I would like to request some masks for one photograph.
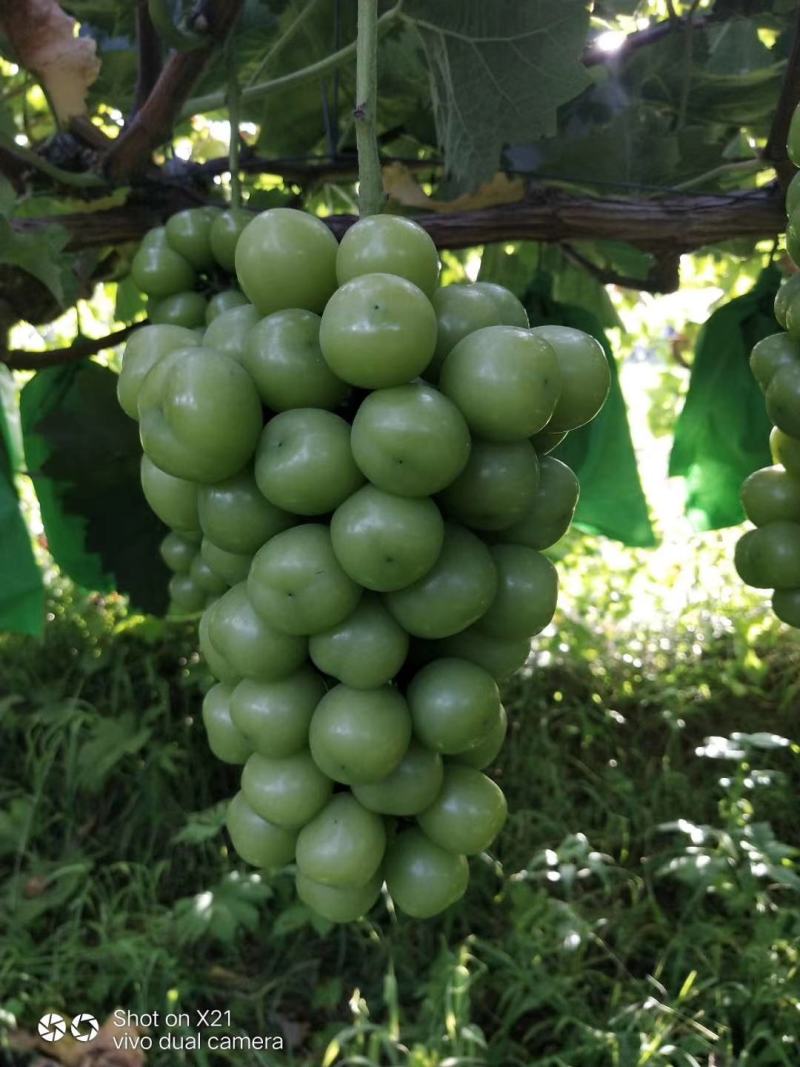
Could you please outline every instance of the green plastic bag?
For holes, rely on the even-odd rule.
[[[778,269],[771,265],[762,272],[752,290],[715,311],[700,332],[687,396],[676,426],[669,467],[669,475],[685,477],[687,484],[686,513],[697,530],[708,530],[737,525],[745,518],[740,499],[740,488],[744,479],[755,470],[771,464],[768,440],[771,425],[766,414],[763,396],[749,369],[749,355],[754,343],[779,330],[771,308],[781,277]]]
[[[16,389],[10,372],[5,368],[0,368],[0,629],[34,635],[41,634],[44,622],[44,591],[41,573],[34,557],[30,536],[20,509],[13,475],[23,467],[18,430],[18,414],[16,406]]]

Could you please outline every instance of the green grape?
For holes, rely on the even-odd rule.
[[[211,575],[220,580],[225,587],[230,587],[246,580],[252,560],[252,556],[245,554],[232,553],[220,548],[204,536],[200,545],[200,553],[203,561]]]
[[[362,590],[342,569],[334,553],[328,528],[319,524],[304,524],[279,533],[260,549],[254,557],[247,583],[247,592],[256,611],[273,626],[287,635],[311,635],[331,628],[349,616],[358,604]]]
[[[556,607],[558,586],[556,568],[539,552],[520,545],[499,544],[492,547],[491,553],[498,577],[497,592],[490,606],[478,623],[477,629],[494,637],[512,640],[528,638],[537,634],[551,622]]]
[[[522,518],[534,504],[540,480],[540,467],[536,452],[529,441],[498,443],[474,440],[468,463],[462,472],[437,499],[445,514],[469,527],[479,530],[503,530]]]
[[[249,806],[241,791],[231,800],[227,811],[226,826],[235,850],[245,862],[262,869],[271,870],[285,866],[293,859],[298,832],[279,827],[263,819]]]
[[[210,749],[217,758],[224,762],[234,764],[244,764],[252,752],[252,746],[232,721],[230,708],[231,688],[219,682],[209,690],[203,701],[202,715]]]
[[[148,306],[148,317],[150,322],[154,324],[166,324],[193,329],[204,325],[206,316],[206,302],[202,294],[192,291],[188,291],[171,295],[154,302],[150,302]]]
[[[336,261],[337,280],[340,286],[353,278],[372,273],[383,273],[400,276],[413,283],[430,298],[436,288],[439,274],[439,260],[435,245],[427,233],[412,220],[398,216],[378,214],[363,218],[346,232],[339,246]]]
[[[381,864],[386,844],[386,830],[381,817],[365,808],[349,793],[338,793],[333,796],[325,807],[299,833],[296,849],[296,862],[300,873],[311,880],[327,886],[340,887],[361,887],[373,878]]]
[[[221,549],[235,554],[250,555],[276,535],[294,524],[294,517],[270,504],[262,495],[254,479],[252,470],[248,467],[232,477],[218,483],[198,486],[196,508],[200,527],[207,538]]]
[[[433,804],[417,817],[420,827],[431,841],[449,852],[468,855],[477,854],[488,847],[502,828],[507,815],[507,807],[504,795],[496,783],[476,769],[456,764],[445,766],[442,789]]]
[[[197,542],[173,531],[166,535],[160,546],[160,553],[163,560],[169,569],[175,573],[188,573],[192,563],[198,551],[198,546]]]
[[[501,703],[495,722],[487,734],[477,745],[460,753],[455,754],[449,758],[454,762],[462,764],[481,770],[492,764],[497,758],[505,742],[508,726],[507,712]]]
[[[195,270],[187,259],[168,244],[165,234],[152,230],[148,240],[142,242],[131,263],[131,276],[136,286],[149,297],[162,299],[194,288],[196,277]]]
[[[338,508],[332,518],[330,527],[333,550],[344,571],[364,588],[382,592],[403,589],[429,572],[440,556],[444,538],[444,523],[436,506],[430,499],[413,499],[395,496],[369,485],[358,490]]]
[[[363,484],[364,478],[355,463],[350,442],[350,427],[344,419],[328,411],[311,408],[303,408],[284,412],[271,419],[264,430],[258,444],[255,461],[255,480],[262,494],[273,505],[287,512],[305,516],[325,515],[338,507]]]
[[[403,831],[392,840],[387,851],[385,869],[387,889],[399,910],[415,918],[429,918],[444,910],[464,895],[469,879],[469,868],[465,855],[457,855],[438,846],[417,828],[411,828]]]
[[[440,791],[443,779],[443,766],[441,756],[417,743],[412,741],[402,759],[386,777],[374,783],[353,785],[353,794],[364,807],[380,814],[396,816],[412,816],[420,813],[431,805]]]
[[[412,723],[406,701],[396,689],[387,686],[374,690],[356,690],[341,684],[326,693],[315,710],[309,728],[309,742],[312,755],[318,766],[335,781],[349,785],[379,782],[395,769],[405,754],[411,737]]]
[[[250,303],[240,303],[219,312],[206,327],[202,342],[204,346],[211,349],[240,363],[244,363],[247,342],[251,331],[260,319],[257,311]]]
[[[408,688],[407,697],[412,716],[415,736],[424,744],[439,753],[454,754],[472,748],[483,740],[496,722],[500,706],[499,690],[493,677],[485,670],[469,661],[452,658],[434,660],[415,675]]]
[[[544,455],[539,462],[539,483],[531,504],[519,519],[500,533],[497,539],[505,543],[523,545],[541,551],[554,545],[569,529],[577,505],[580,488],[578,479],[568,466],[551,456]]]
[[[170,599],[170,614],[193,614],[202,610],[205,606],[208,595],[207,591],[198,585],[192,576],[187,573],[175,573],[169,581],[168,588]]]
[[[423,638],[444,638],[458,633],[480,619],[489,607],[497,591],[497,570],[487,547],[472,532],[453,524],[447,524],[441,552],[430,571],[413,584],[385,595],[386,606],[397,621],[410,635]]]
[[[307,643],[302,637],[290,635],[269,625],[255,608],[248,595],[249,584],[241,583],[222,595],[208,610],[208,638],[212,646],[230,667],[235,676],[270,681],[278,680],[294,672],[306,659]]]
[[[355,689],[377,689],[391,681],[405,662],[409,646],[409,636],[384,607],[379,597],[369,593],[363,595],[353,612],[338,624],[309,638],[309,653],[312,661],[320,671]]]
[[[243,293],[237,289],[227,289],[219,292],[210,298],[206,306],[206,327],[224,312],[242,306],[250,306],[249,302]]]
[[[339,923],[352,922],[359,919],[371,909],[380,894],[382,880],[379,875],[375,875],[362,885],[340,887],[324,885],[309,878],[299,871],[296,876],[296,889],[298,896],[311,910],[330,922]]]
[[[307,751],[302,751],[282,758],[271,758],[255,753],[248,758],[242,774],[241,787],[246,800],[253,810],[263,818],[286,829],[300,828],[311,820],[326,804],[332,792],[333,782],[325,776]]]
[[[230,706],[232,720],[256,752],[271,759],[277,759],[296,754],[308,746],[308,733],[313,713],[325,693],[325,685],[321,675],[307,666],[302,666],[298,671],[276,681],[269,682],[243,679],[232,692]]]

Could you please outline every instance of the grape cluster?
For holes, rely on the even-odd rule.
[[[230,803],[226,822],[234,848],[246,862],[267,870],[296,862],[298,896],[330,921],[353,921],[372,907],[384,882],[398,910],[419,918],[434,915],[462,896],[468,883],[468,857],[486,849],[505,823],[507,802],[497,784],[482,771],[497,758],[507,730],[498,684],[526,662],[531,638],[549,623],[556,607],[557,575],[544,553],[569,527],[579,492],[575,474],[549,453],[568,431],[593,419],[609,391],[609,369],[601,345],[581,331],[552,325],[530,329],[524,307],[509,291],[487,282],[439,287],[438,253],[426,232],[408,219],[380,214],[357,222],[339,244],[322,221],[302,212],[275,208],[252,218],[235,243],[235,269],[246,303],[217,313],[200,338],[184,324],[147,325],[129,340],[119,381],[120,402],[140,423],[143,489],[153,509],[172,528],[162,550],[173,571],[172,601],[185,610],[201,610],[199,645],[216,683],[204,699],[203,717],[211,749],[219,759],[243,766],[240,790]],[[170,230],[144,247],[189,256]],[[148,250],[147,264],[159,278],[160,259]],[[172,284],[188,285],[188,271],[181,267]],[[139,285],[150,286],[150,274],[136,267]]]
[[[152,229],[145,236],[131,264],[131,277],[138,288],[148,296],[148,319],[154,324],[172,325],[192,329],[203,329],[222,311],[247,303],[247,299],[231,280],[234,270],[234,255],[238,237],[252,216],[241,209],[222,210],[214,207],[183,210],[171,216],[165,226]]]
[[[746,515],[755,527],[741,537],[736,546],[735,565],[741,579],[750,586],[773,590],[772,607],[779,619],[792,627],[800,628],[800,272],[784,281],[776,296],[774,307],[775,318],[784,330],[758,341],[750,354],[750,367],[765,397],[766,409],[773,426],[770,436],[770,447],[774,464],[751,474],[742,485],[741,496]],[[787,250],[794,263],[800,267],[800,176],[798,172],[787,189]],[[800,108],[795,112],[790,129],[788,151],[793,163],[800,168]]]

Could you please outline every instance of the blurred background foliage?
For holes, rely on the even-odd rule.
[[[770,307],[785,264],[779,239],[786,111],[797,10],[788,0],[716,0],[597,3],[569,0],[450,4],[440,0],[381,1],[379,137],[388,210],[414,213],[445,226],[446,280],[495,279],[523,298],[533,321],[571,322],[599,337],[614,368],[614,391],[601,419],[566,442],[561,453],[583,479],[578,526],[633,546],[655,546],[670,530],[653,512],[661,490],[643,485],[650,463],[633,448],[629,425],[646,406],[664,437],[676,434],[670,472],[686,480],[686,509],[694,529],[720,528],[742,521],[737,485],[767,460],[763,408],[744,360],[752,342],[775,329]],[[75,25],[58,40],[66,56],[55,74],[14,30],[11,6],[1,32],[0,176],[0,317],[7,366],[35,373],[3,377],[3,461],[0,467],[0,624],[23,632],[41,633],[44,593],[39,570],[28,551],[16,495],[34,492],[50,551],[62,570],[85,587],[128,594],[139,609],[163,611],[163,568],[151,548],[160,535],[137,486],[134,437],[113,403],[113,379],[96,366],[118,367],[119,347],[103,347],[103,338],[144,317],[147,309],[126,275],[138,234],[189,203],[224,203],[229,191],[226,95],[232,70],[241,93],[240,140],[245,199],[252,210],[287,203],[330,217],[356,210],[353,121],[355,5],[338,0],[246,0],[230,46],[213,49],[202,77],[159,103],[172,134],[126,161],[125,146],[137,132],[130,114],[142,106],[145,63],[174,62],[145,29],[146,6],[81,0],[64,6]],[[599,233],[547,244],[529,238],[463,248],[477,212],[505,220],[556,197],[553,212],[598,211]],[[92,364],[77,360],[75,348],[51,359],[65,365],[42,370],[35,353],[85,343],[96,350]],[[702,226],[709,209],[720,219],[709,246],[684,233],[684,218]],[[137,553],[120,550],[119,530],[137,530]],[[655,237],[648,223],[653,209],[668,213]],[[174,17],[190,15],[179,3],[158,4]],[[114,468],[90,460],[114,452]],[[22,390],[22,441],[15,424]],[[681,295],[651,299],[677,287]]]
[[[562,584],[561,609],[506,695],[513,729],[497,770],[513,813],[496,851],[478,865],[466,903],[436,922],[412,923],[380,909],[373,920],[340,931],[317,923],[293,900],[289,875],[268,881],[235,865],[220,830],[234,772],[210,758],[197,709],[208,682],[188,626],[160,619],[165,578],[154,548],[161,533],[137,490],[138,440],[113,397],[121,350],[101,339],[147,314],[127,275],[141,216],[149,226],[186,203],[226,202],[229,126],[223,100],[229,63],[216,53],[147,171],[106,180],[103,159],[137,99],[137,5],[81,0],[63,5],[101,60],[83,115],[103,140],[58,117],[58,86],[32,75],[0,34],[0,348],[0,622],[21,632],[0,634],[0,1055],[13,1065],[36,1062],[35,1022],[44,1010],[112,1012],[230,1007],[237,1031],[285,1035],[287,1052],[249,1054],[252,1064],[545,1065],[549,1067],[789,1067],[800,1060],[797,643],[735,575],[732,558],[741,477],[768,461],[762,401],[745,363],[752,342],[776,329],[770,303],[787,265],[779,232],[743,233],[738,220],[764,199],[782,200],[768,148],[798,18],[795,0],[523,0],[382,2],[380,144],[389,209],[437,219],[525,209],[542,198],[569,196],[627,217],[670,199],[675,238],[661,246],[625,222],[624,234],[553,243],[518,239],[443,251],[444,280],[497,279],[523,298],[532,320],[575,324],[600,338],[617,373],[604,416],[562,446],[583,481],[577,528],[556,548]],[[354,4],[332,0],[246,0],[235,38],[235,70],[244,94],[241,128],[245,193],[253,210],[286,203],[330,217],[355,211],[352,57],[281,89],[273,83],[348,47],[354,36]],[[728,234],[701,248],[680,243],[709,203],[723,197],[731,218]],[[96,339],[94,357],[39,370],[36,356]],[[148,1063],[243,1063],[242,1054],[166,1053]],[[80,239],[114,223],[125,240]]]

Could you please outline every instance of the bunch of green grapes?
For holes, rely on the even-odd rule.
[[[154,228],[145,235],[131,265],[131,276],[137,287],[148,296],[148,319],[152,324],[170,325],[202,330],[223,310],[248,303],[235,281],[234,256],[238,237],[252,216],[242,209],[222,209],[210,206],[181,211],[171,216],[165,226]]]
[[[552,325],[531,329],[522,303],[500,286],[483,283],[438,287],[439,261],[432,239],[411,220],[382,214],[358,221],[339,243],[322,221],[303,212],[277,208],[252,218],[235,245],[235,274],[248,303],[218,313],[200,338],[183,326],[147,325],[129,341],[119,381],[120,402],[140,422],[145,492],[153,508],[173,529],[164,552],[178,573],[171,593],[185,607],[206,605],[199,626],[200,648],[217,682],[204,699],[203,716],[211,748],[220,759],[243,766],[240,790],[230,802],[226,826],[240,858],[267,871],[295,861],[298,896],[330,921],[353,921],[372,908],[384,883],[397,908],[413,917],[431,917],[461,897],[468,883],[468,858],[488,848],[507,818],[504,794],[486,773],[503,745],[507,723],[498,685],[526,662],[532,637],[548,625],[556,609],[557,573],[543,552],[566,532],[578,498],[578,480],[568,467],[548,454],[568,431],[594,418],[609,390],[609,366],[598,342],[580,331]]]
[[[163,328],[139,332],[129,343],[126,353],[128,367],[120,383],[119,400],[126,413],[137,419],[138,382],[157,355],[174,348],[202,343],[206,329],[223,311],[249,304],[235,280],[234,257],[238,237],[253,215],[243,210],[208,207],[184,210],[171,216],[166,225],[149,230],[131,264],[131,275],[136,285],[148,298],[148,321]],[[141,476],[145,495],[154,512],[172,529],[162,542],[161,555],[171,572],[169,613],[175,615],[196,613],[228,587],[229,563],[203,541],[193,490],[184,492],[145,456],[142,461]]]
[[[775,316],[783,331],[764,338],[753,347],[750,358],[751,369],[765,396],[766,410],[774,426],[769,439],[774,465],[754,472],[743,483],[741,494],[745,512],[755,528],[744,534],[737,544],[735,558],[737,571],[744,582],[753,587],[773,590],[772,607],[779,619],[792,627],[800,628],[800,277],[800,273],[789,276],[777,293],[774,306]],[[800,265],[800,174],[796,174],[787,189],[787,251],[794,264]],[[791,161],[800,168],[800,112],[799,108],[793,116],[787,145]]]

